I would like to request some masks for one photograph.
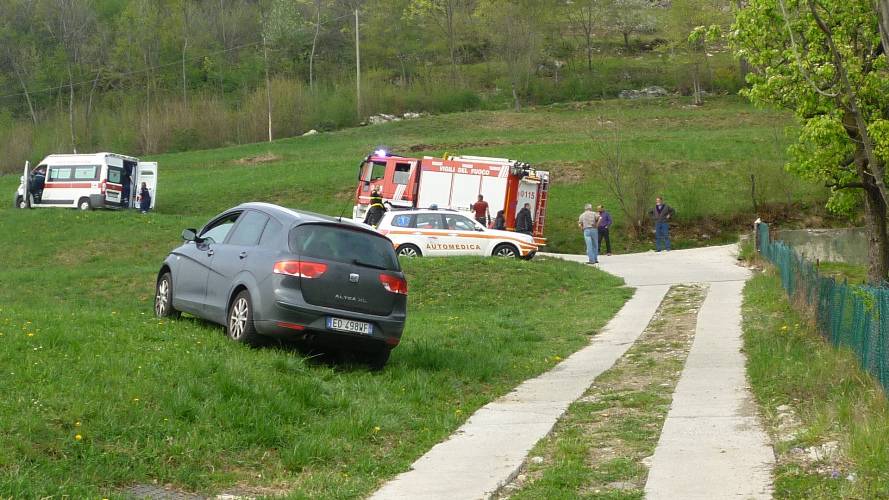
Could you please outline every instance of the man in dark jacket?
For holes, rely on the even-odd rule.
[[[151,195],[146,183],[142,181],[140,192],[138,196],[138,199],[140,203],[140,210],[142,214],[146,213],[150,210],[151,206]]]
[[[669,232],[669,223],[675,213],[674,209],[664,203],[662,197],[656,197],[656,204],[654,209],[649,212],[655,223],[656,249],[657,253],[663,250],[669,251],[671,247]]]
[[[365,218],[364,223],[376,228],[386,211],[381,194],[376,190],[371,193],[370,204]]]
[[[503,210],[499,210],[496,215],[494,223],[494,229],[501,230],[505,230],[506,228],[505,222],[504,211]]]
[[[523,207],[516,216],[515,228],[516,232],[528,234],[532,234],[533,228],[533,221],[530,209],[530,203],[525,203]]]
[[[597,210],[600,217],[598,223],[598,247],[601,252],[603,240],[605,241],[606,254],[610,256],[612,252],[611,249],[609,229],[612,224],[612,218],[609,212],[604,209],[603,205],[598,205]]]

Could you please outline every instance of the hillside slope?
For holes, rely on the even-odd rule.
[[[794,123],[787,114],[759,110],[735,97],[714,98],[701,108],[689,106],[686,99],[677,98],[631,101],[599,101],[549,106],[521,112],[475,112],[451,114],[250,145],[152,157],[160,163],[158,212],[181,215],[195,225],[207,216],[244,201],[265,201],[330,214],[350,213],[359,162],[369,152],[381,144],[404,155],[476,154],[521,159],[553,172],[547,233],[551,251],[582,252],[582,240],[575,232],[575,221],[584,203],[604,204],[612,210],[616,224],[612,237],[618,249],[637,248],[625,242],[626,219],[598,169],[603,165],[601,148],[614,150],[614,137],[620,138],[622,156],[631,172],[644,163],[652,169],[652,193],[662,194],[677,211],[679,224],[696,224],[700,218],[727,218],[740,214],[752,220],[750,174],[755,175],[759,203],[810,203],[824,199],[823,188],[800,181],[782,171],[786,141],[783,131]],[[0,192],[7,193],[10,205],[17,177],[0,177]],[[678,241],[679,247],[695,243]]]

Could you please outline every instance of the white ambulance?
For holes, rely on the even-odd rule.
[[[143,181],[151,194],[151,208],[155,207],[156,197],[158,166],[156,162],[140,162],[138,158],[112,153],[90,154],[55,154],[47,156],[31,170],[27,162],[15,199],[15,205],[20,208],[37,207],[74,207],[84,210],[100,208],[122,208],[139,207],[138,197]]]

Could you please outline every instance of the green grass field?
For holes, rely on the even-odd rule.
[[[598,145],[618,128],[625,162],[635,169],[643,162],[654,168],[653,186],[677,211],[676,223],[680,226],[674,248],[731,240],[735,230],[704,227],[710,219],[754,221],[750,189],[750,174],[755,175],[759,203],[818,205],[825,199],[824,188],[800,181],[783,171],[786,128],[794,125],[789,114],[758,110],[737,97],[711,98],[704,107],[694,108],[683,98],[630,101],[615,100],[553,105],[520,112],[488,111],[451,114],[250,145],[158,156],[151,158],[160,162],[158,212],[169,215],[190,214],[208,216],[243,201],[267,201],[329,214],[351,213],[359,160],[380,144],[407,155],[475,154],[520,159],[552,171],[554,180],[548,213],[549,251],[582,253],[583,243],[576,230],[576,219],[586,202],[606,204],[616,220],[612,238],[619,251],[646,249],[625,237],[627,222],[598,170],[603,163]],[[0,177],[0,193],[8,193],[8,205],[12,204],[17,175]],[[238,161],[266,155],[271,161],[252,164]]]
[[[265,488],[258,493],[291,492],[296,497],[353,497],[367,494],[450,433],[477,408],[574,351],[621,306],[629,294],[616,279],[578,265],[542,260],[512,262],[478,259],[418,260],[405,263],[410,283],[410,317],[404,339],[384,372],[375,374],[361,368],[308,361],[292,349],[246,349],[226,341],[220,328],[192,319],[161,323],[151,316],[152,291],[157,267],[184,227],[197,227],[217,212],[244,201],[265,201],[332,214],[350,210],[358,161],[378,144],[418,154],[464,153],[506,156],[537,163],[554,172],[549,231],[553,251],[580,251],[582,245],[573,225],[584,202],[615,204],[594,168],[600,162],[594,140],[609,133],[600,123],[620,124],[625,136],[624,157],[657,165],[658,188],[686,221],[748,213],[747,177],[756,171],[765,200],[814,202],[824,194],[818,187],[786,180],[780,169],[783,153],[775,134],[791,123],[786,115],[756,110],[736,99],[723,98],[697,109],[680,99],[553,106],[532,111],[463,113],[239,147],[160,156],[158,211],[151,214],[11,209],[17,176],[0,177],[0,192],[9,196],[0,212],[3,264],[0,270],[0,388],[4,395],[0,408],[0,493],[17,497],[113,495],[131,484],[155,482],[212,494],[236,484]],[[249,166],[238,160],[264,154],[275,160]]]
[[[774,442],[777,461],[775,472],[775,498],[793,499],[834,498],[884,498],[889,487],[886,471],[889,466],[889,407],[885,394],[876,380],[861,369],[854,353],[847,349],[835,349],[818,334],[813,325],[791,307],[778,278],[770,271],[750,279],[744,290],[744,339],[751,385]],[[836,452],[813,461],[808,451],[831,442],[838,444]]]
[[[152,308],[154,279],[163,256],[176,244],[182,227],[199,224],[204,216],[51,210],[24,210],[1,209],[4,265],[0,272],[0,390],[5,394],[0,405],[0,491],[15,498],[115,496],[132,484],[171,484],[182,490],[214,494],[233,486],[250,487],[254,493],[290,493],[295,497],[337,498],[362,496],[401,470],[463,422],[475,409],[578,349],[623,304],[630,292],[617,279],[595,270],[560,261],[509,261],[490,259],[421,259],[404,262],[410,285],[409,318],[402,343],[382,373],[372,373],[362,366],[307,360],[293,348],[251,349],[229,342],[220,327],[187,317],[177,321],[157,321]],[[212,192],[195,182],[192,193]]]

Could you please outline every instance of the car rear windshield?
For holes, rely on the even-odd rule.
[[[290,246],[291,250],[303,257],[369,266],[389,270],[400,270],[399,264],[392,245],[390,241],[382,237],[362,231],[334,225],[322,224],[304,224],[293,229],[290,234]]]

